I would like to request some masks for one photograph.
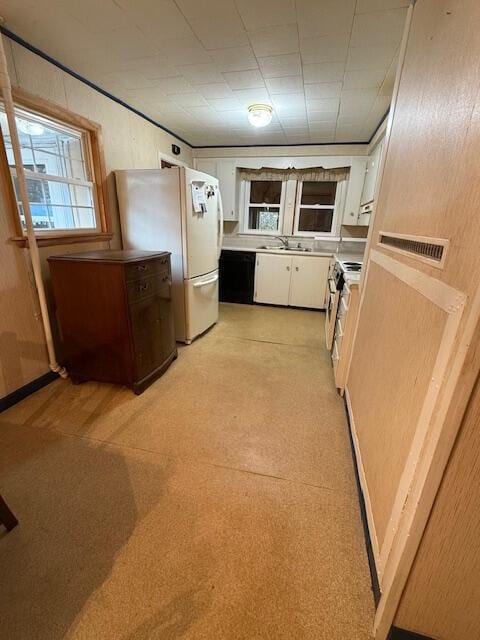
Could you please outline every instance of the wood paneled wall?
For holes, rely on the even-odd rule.
[[[107,174],[108,200],[113,232],[112,248],[120,246],[120,232],[113,170],[132,168],[154,168],[159,166],[158,152],[170,153],[171,144],[178,140],[17,44],[4,37],[8,65],[12,84],[101,124]],[[10,244],[9,239],[13,234],[2,187],[0,198],[0,398],[48,371],[42,328],[36,307],[36,296],[29,277],[28,254],[26,250]],[[106,243],[84,243],[41,248],[42,266],[48,289],[48,268],[46,262],[48,255],[109,247]],[[191,149],[182,142],[180,159],[191,166],[192,160]]]
[[[376,211],[355,343],[347,385],[347,393],[360,469],[383,592],[375,623],[377,638],[385,639],[419,544],[479,369],[478,358],[473,357],[479,337],[477,329],[480,310],[480,263],[479,259],[480,207],[480,4],[475,0],[419,0],[415,4],[399,84]],[[413,257],[396,253],[377,243],[380,231],[445,239],[449,242],[444,268],[435,268]],[[428,626],[443,602],[433,596],[426,625],[418,630],[434,637],[463,640],[480,637],[480,620],[467,623],[455,637],[437,625],[434,632]],[[402,605],[403,617],[412,629],[420,607],[411,608],[421,584],[417,576],[408,588],[409,600]],[[476,582],[465,577],[463,587],[466,600],[478,594]],[[426,609],[430,589],[424,584],[423,602]],[[472,542],[472,552],[477,559],[479,547]],[[436,578],[444,581],[447,575],[437,573]],[[449,589],[445,582],[438,589]],[[475,628],[475,634],[464,632]]]
[[[395,621],[396,626],[429,636],[454,640],[472,640],[480,637],[480,407],[480,381],[477,381],[475,391],[470,401],[460,433],[441,486],[401,602]]]

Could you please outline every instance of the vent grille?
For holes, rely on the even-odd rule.
[[[379,243],[395,250],[412,255],[412,257],[418,257],[441,266],[444,261],[446,247],[447,241],[421,237],[409,236],[402,236],[398,234],[389,234],[380,232],[379,237]]]

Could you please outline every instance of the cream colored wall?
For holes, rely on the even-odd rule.
[[[108,182],[109,209],[114,237],[110,244],[112,248],[120,247],[120,232],[113,173],[114,169],[141,168],[154,168],[159,166],[158,152],[171,154],[171,143],[179,144],[181,151],[179,159],[188,164],[192,165],[192,152],[189,147],[164,131],[24,48],[4,37],[6,51],[12,86],[18,86],[31,93],[54,102],[101,125]],[[42,329],[36,306],[36,299],[28,275],[28,252],[11,244],[8,240],[11,235],[9,216],[2,191],[0,195],[0,367],[0,398],[49,371]],[[88,243],[42,248],[43,270],[48,290],[48,267],[46,261],[48,255],[109,247],[107,243]]]

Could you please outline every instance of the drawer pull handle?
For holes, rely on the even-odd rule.
[[[143,264],[141,265],[137,265],[136,268],[138,271],[146,271],[147,269],[147,265]]]
[[[139,292],[147,290],[149,287],[149,283],[141,283],[137,288]]]

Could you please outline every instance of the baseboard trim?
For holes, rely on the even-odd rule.
[[[434,640],[433,638],[420,634],[399,628],[395,627],[392,627],[389,636],[388,640]]]
[[[381,597],[381,593],[374,550],[371,537],[365,497],[359,470],[359,462],[357,459],[357,449],[355,445],[353,430],[349,407],[348,391],[345,389],[344,401],[345,405],[345,410],[348,426],[348,432],[350,440],[351,451],[354,467],[361,517],[364,531],[364,536],[367,555],[371,579],[371,585],[375,603],[377,607]]]
[[[0,399],[0,413],[6,410],[19,402],[28,396],[47,385],[58,377],[57,373],[50,371],[39,377]]]

